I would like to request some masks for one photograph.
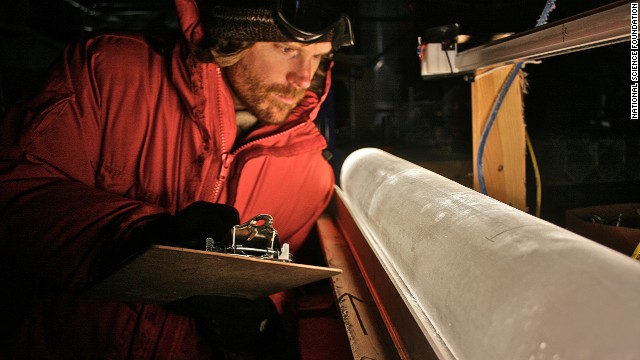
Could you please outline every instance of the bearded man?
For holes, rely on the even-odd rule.
[[[3,352],[9,358],[145,359],[150,358],[191,359],[224,357],[226,341],[241,335],[226,336],[220,326],[211,334],[198,323],[203,312],[179,312],[169,306],[88,299],[81,294],[128,258],[145,250],[151,243],[171,245],[194,239],[223,236],[232,226],[260,214],[272,214],[279,235],[295,254],[331,198],[335,176],[322,154],[327,144],[313,123],[330,85],[331,52],[354,43],[349,18],[318,1],[256,1],[174,0],[184,37],[168,46],[141,35],[104,34],[69,45],[39,91],[8,111],[0,129],[0,232],[3,296],[2,302]],[[234,311],[267,314],[282,312],[283,296],[273,296],[268,302],[234,301]],[[213,307],[221,312],[229,303],[217,299]]]

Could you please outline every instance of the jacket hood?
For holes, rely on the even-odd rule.
[[[200,22],[199,9],[196,0],[174,0],[176,6],[177,14],[182,31],[189,43],[195,44],[201,41],[204,35],[204,31]]]

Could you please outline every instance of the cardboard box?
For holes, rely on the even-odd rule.
[[[583,236],[603,245],[627,255],[631,256],[640,242],[640,203],[629,203],[627,204],[617,204],[597,206],[567,210],[566,215],[566,226],[568,230]]]

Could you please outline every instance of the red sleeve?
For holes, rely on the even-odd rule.
[[[1,262],[6,270],[37,277],[53,285],[68,288],[80,288],[102,271],[102,265],[127,254],[117,254],[118,249],[135,248],[127,243],[127,233],[134,225],[166,212],[158,206],[125,198],[94,187],[96,182],[96,169],[100,164],[101,138],[104,130],[101,121],[100,95],[92,62],[96,54],[89,53],[84,46],[70,46],[65,51],[59,65],[53,68],[48,79],[36,95],[8,111],[0,126],[0,230]]]

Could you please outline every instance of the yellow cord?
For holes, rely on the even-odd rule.
[[[526,143],[531,159],[534,171],[536,183],[536,203],[535,216],[540,218],[541,210],[542,194],[542,190],[541,179],[537,161],[533,148],[531,140],[528,133],[525,128]]]
[[[635,260],[640,260],[640,245],[639,243],[635,250],[632,256],[632,258],[637,259]]]

